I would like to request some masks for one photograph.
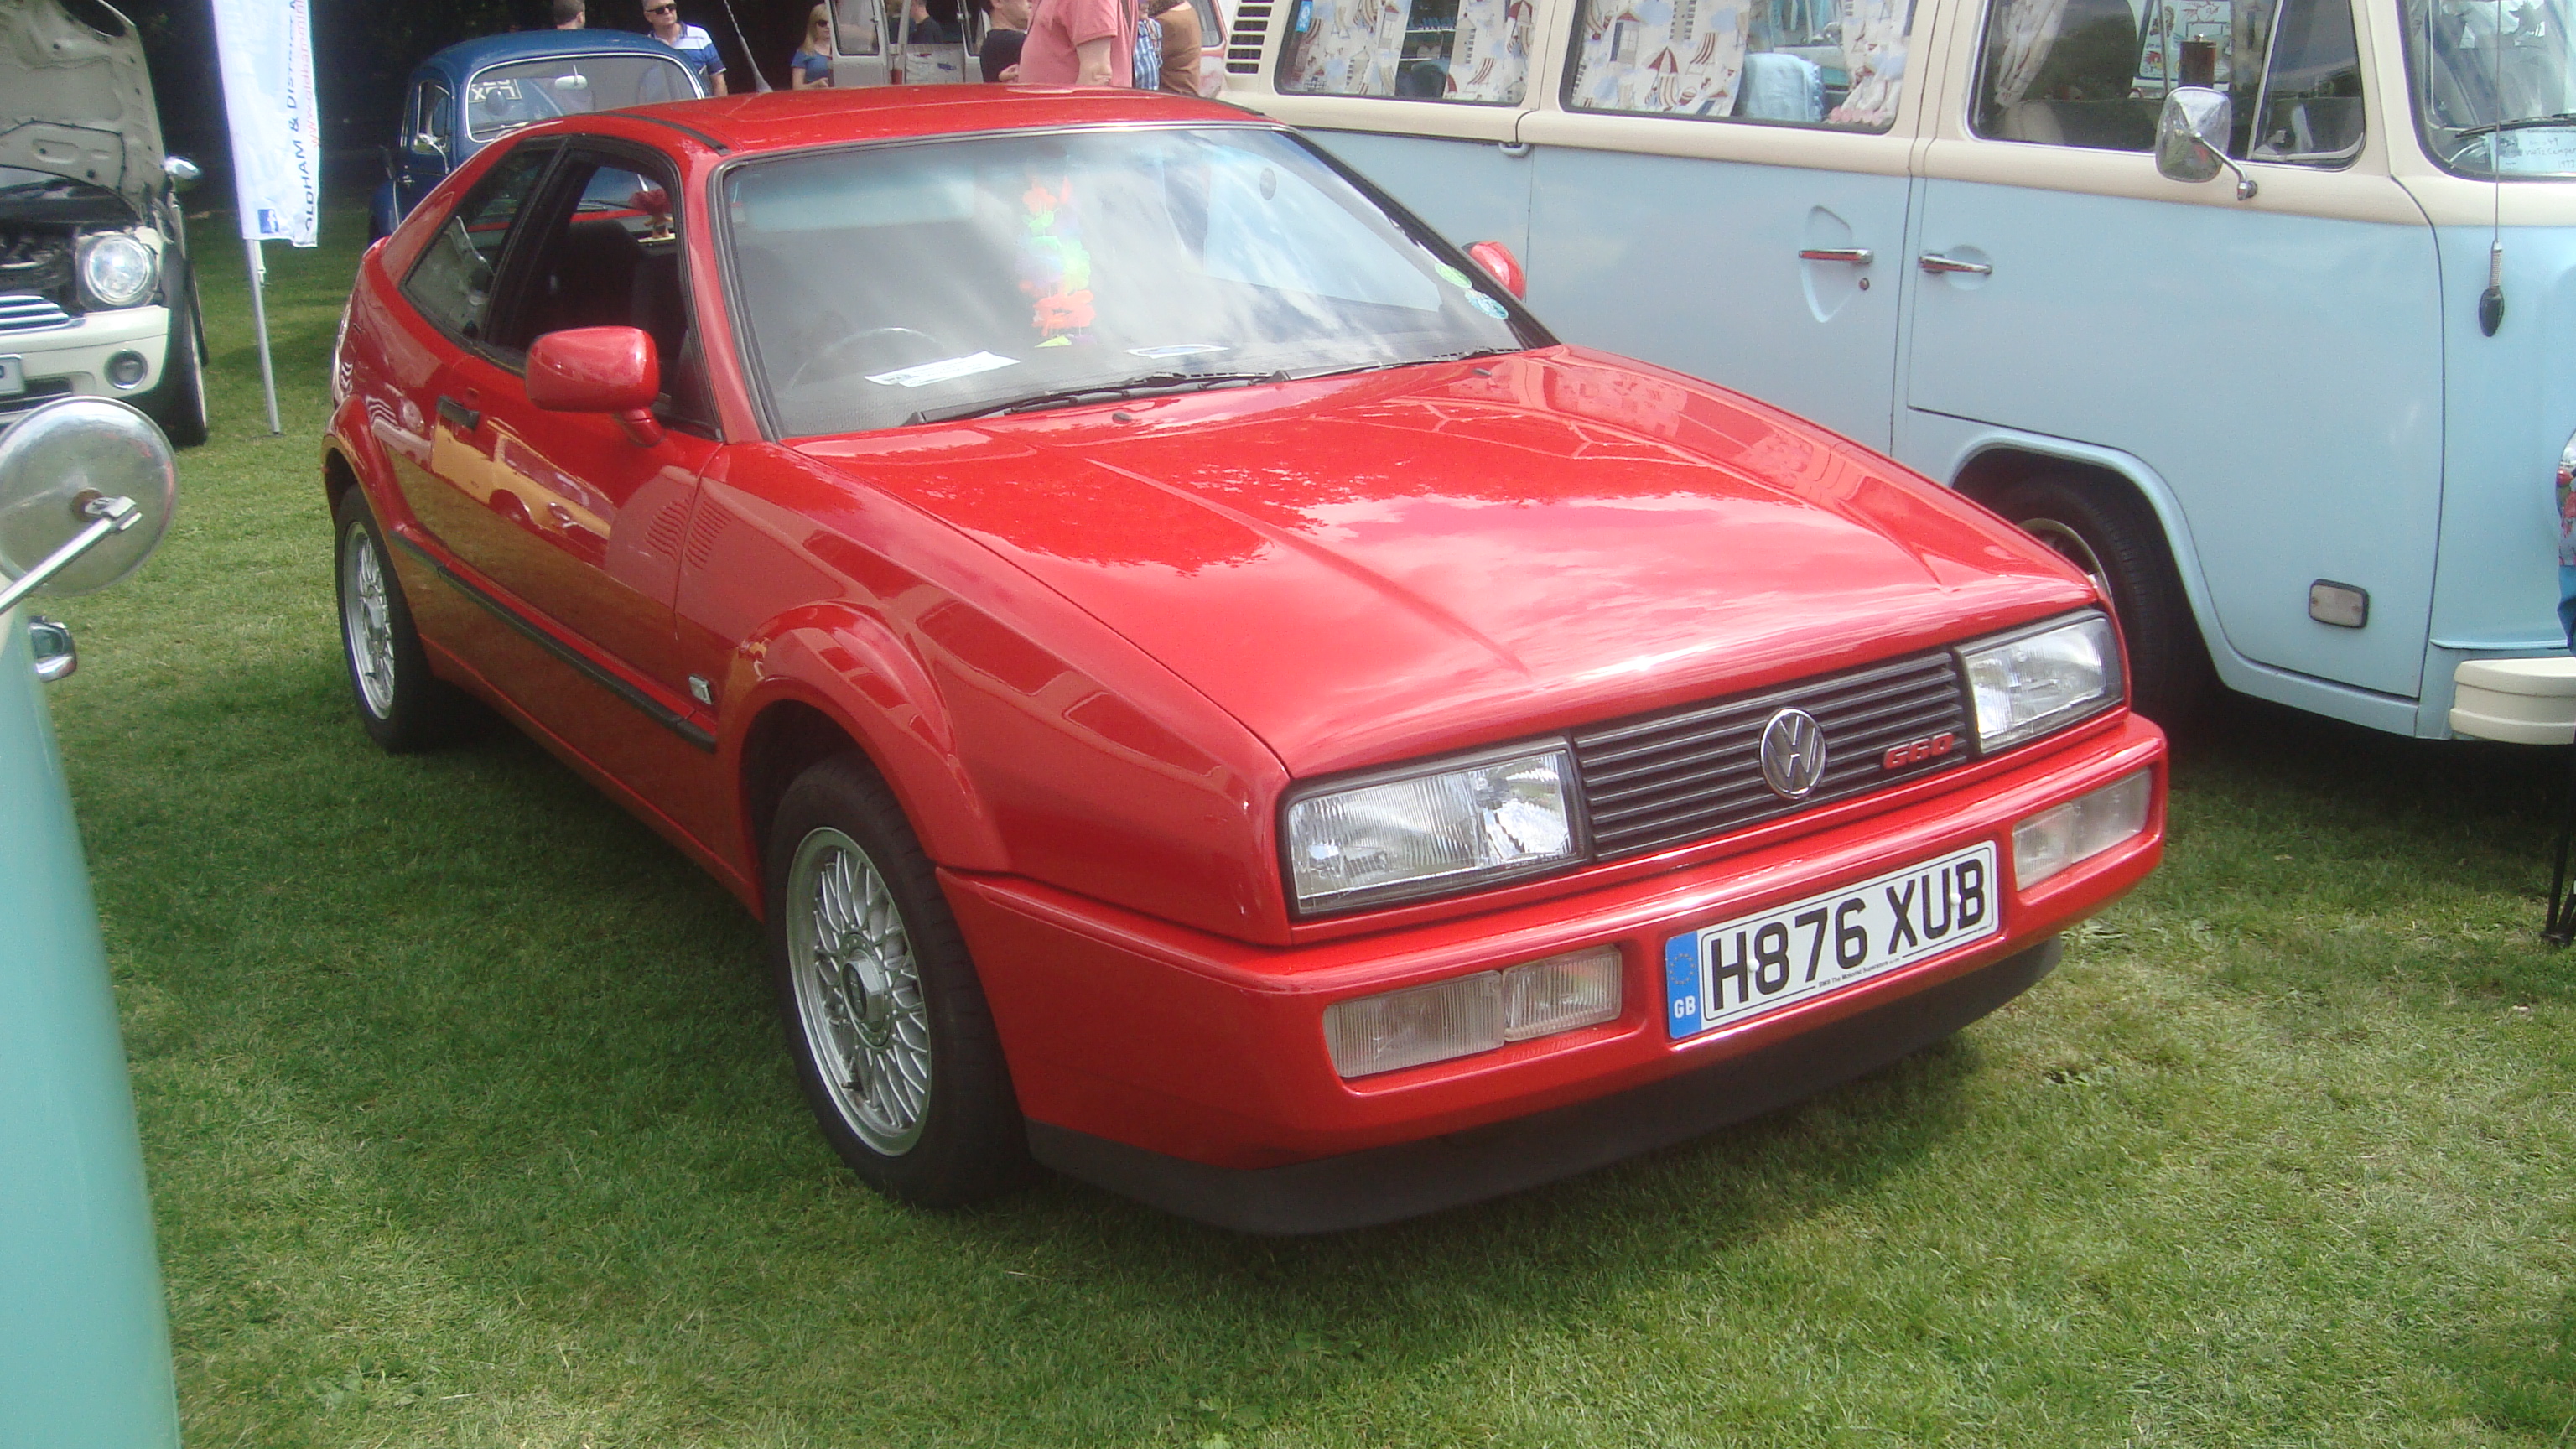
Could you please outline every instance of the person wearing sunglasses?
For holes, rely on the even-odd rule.
[[[711,36],[702,27],[682,24],[678,18],[675,0],[646,0],[643,13],[654,37],[680,54],[703,73],[709,94],[720,97],[727,94],[724,67]]]
[[[829,87],[832,83],[832,28],[826,4],[818,4],[813,7],[805,35],[791,59],[791,82],[794,89]]]

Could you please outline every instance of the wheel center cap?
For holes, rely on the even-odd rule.
[[[892,1040],[894,1007],[888,976],[872,952],[852,942],[842,955],[841,984],[854,1030],[865,1044],[873,1049],[882,1049]]]

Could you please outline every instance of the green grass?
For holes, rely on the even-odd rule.
[[[237,246],[202,223],[217,441],[184,457],[182,513],[154,563],[117,591],[56,606],[79,630],[84,666],[52,692],[119,978],[159,1219],[191,1445],[621,1445],[2576,1444],[2575,967],[2533,937],[2560,762],[2538,751],[2397,741],[2242,705],[2183,753],[2165,870],[2075,941],[2066,966],[2028,997],[1938,1049],[1789,1112],[1578,1180],[1414,1224],[1316,1241],[1239,1239],[1058,1181],[970,1215],[904,1211],[854,1185],[810,1129],[771,1021],[750,919],[674,852],[508,731],[431,757],[385,758],[357,730],[337,661],[317,463],[324,367],[359,224],[341,213],[319,252],[272,250],[271,316],[287,433],[265,437]]]

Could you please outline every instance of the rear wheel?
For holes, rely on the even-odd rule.
[[[2205,702],[2214,681],[2203,642],[2157,520],[2143,502],[2123,488],[2092,483],[2073,474],[2040,474],[2005,485],[1981,500],[2086,573],[2111,602],[2125,640],[2135,710],[2160,723],[2177,726],[2189,720]]]
[[[930,865],[885,784],[856,756],[840,756],[814,765],[789,786],[780,803],[767,854],[768,937],[774,984],[797,1074],[827,1140],[859,1176],[890,1197],[930,1207],[961,1206],[1015,1187],[1028,1170],[1024,1127],[978,979]]]
[[[433,676],[380,531],[360,487],[351,486],[335,509],[335,570],[346,665],[361,721],[371,738],[390,752],[405,753],[440,743],[453,733],[466,707],[461,693]]]

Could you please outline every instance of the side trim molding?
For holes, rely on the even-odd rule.
[[[695,748],[711,754],[718,744],[713,734],[579,652],[527,617],[462,577],[420,545],[396,532],[393,541],[436,572],[445,583],[569,666]]]

